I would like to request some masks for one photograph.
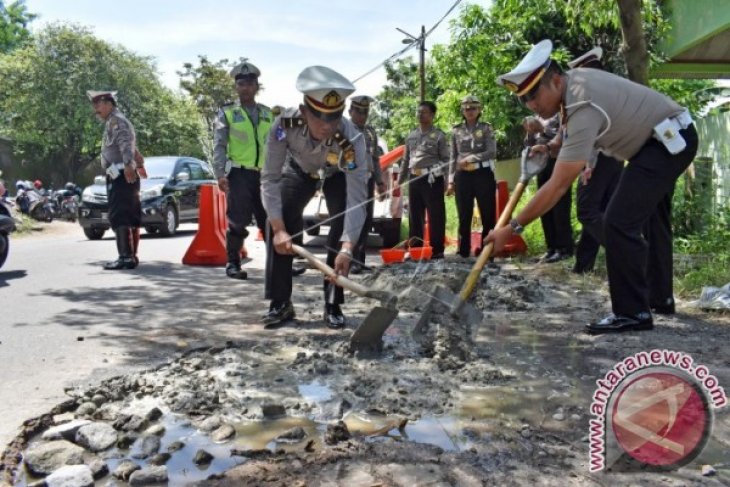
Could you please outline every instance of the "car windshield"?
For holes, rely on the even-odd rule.
[[[169,157],[151,157],[146,159],[145,160],[145,168],[149,179],[165,179],[170,178],[174,168],[177,159]]]

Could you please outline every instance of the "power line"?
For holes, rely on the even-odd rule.
[[[376,71],[388,63],[398,58],[413,48],[419,43],[413,42],[401,50],[395,53],[362,75],[352,81],[352,83],[356,83],[362,79]],[[424,34],[422,42],[425,42],[425,38],[433,32],[440,24],[463,0],[456,0],[454,3],[440,19]]]

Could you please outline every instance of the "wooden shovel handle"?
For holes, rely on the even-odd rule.
[[[305,259],[328,277],[332,278],[336,284],[357,294],[364,297],[369,297],[369,289],[341,275],[337,275],[333,269],[304,248],[296,244],[292,244],[293,251]]]
[[[467,301],[471,295],[475,287],[482,270],[488,261],[494,248],[494,243],[491,242],[483,248],[477,260],[473,266],[459,294],[459,299],[463,302]],[[526,186],[525,182],[520,181],[517,184],[506,206],[502,212],[498,221],[495,226],[495,230],[507,225],[511,218],[513,212]]]

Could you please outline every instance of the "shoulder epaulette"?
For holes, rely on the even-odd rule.
[[[301,117],[281,117],[281,127],[286,129],[298,127],[305,125],[305,119]]]
[[[234,105],[235,102],[231,101],[231,102],[225,103],[221,106],[223,107],[226,107]]]

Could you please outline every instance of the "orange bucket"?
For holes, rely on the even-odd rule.
[[[381,249],[380,254],[384,264],[388,264],[399,263],[403,262],[405,258],[406,250],[401,248],[392,248],[388,249]]]
[[[410,247],[408,251],[412,260],[420,261],[423,260],[430,260],[432,256],[432,246],[425,246],[423,247]]]

